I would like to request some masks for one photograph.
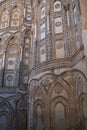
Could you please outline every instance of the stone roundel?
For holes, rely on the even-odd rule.
[[[13,59],[12,61],[11,59],[8,63],[9,65],[13,65],[14,63]]]
[[[60,43],[57,43],[56,47],[58,48],[56,49],[61,49],[63,47],[63,43],[59,42]]]
[[[56,4],[55,7],[56,9],[60,7],[60,4]]]
[[[13,80],[13,76],[12,75],[8,75],[7,78],[8,81],[12,81]]]
[[[56,23],[55,25],[58,27],[61,26],[61,22],[59,21],[57,22]]]

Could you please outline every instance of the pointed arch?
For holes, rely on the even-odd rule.
[[[18,76],[17,72],[19,67],[18,68],[19,64],[19,52],[18,41],[13,37],[12,37],[9,42],[8,42],[6,51],[5,64],[5,73],[3,74],[5,74],[4,78],[4,82],[5,86],[9,86],[9,87],[17,85],[18,80]]]
[[[75,86],[76,84],[75,88],[76,96],[77,105],[77,109],[78,113],[81,113],[80,115],[78,114],[78,118],[80,123],[80,127],[85,130],[87,129],[87,113],[86,115],[87,111],[87,79],[85,75],[80,71],[79,70],[75,70]]]
[[[11,128],[13,124],[14,117],[14,113],[13,109],[11,105],[7,100],[3,99],[1,103],[0,104],[0,128],[2,129],[6,128],[4,129],[11,129]],[[2,121],[4,121],[4,125],[3,122]],[[2,124],[1,125],[1,123],[2,123]]]
[[[31,97],[31,100],[36,101],[37,101],[37,99],[41,99],[45,102],[47,99],[47,94],[45,89],[43,85],[42,84],[40,88],[40,86],[36,86],[33,90]],[[37,97],[38,97],[39,98],[37,98]]]
[[[50,109],[51,121],[51,129],[54,130],[52,129],[57,130],[57,129],[62,130],[66,130],[67,128],[66,127],[67,124],[66,123],[68,123],[68,125],[69,125],[70,121],[69,117],[70,119],[69,115],[70,117],[69,112],[69,107],[68,102],[65,98],[61,97],[57,97],[59,98],[55,98],[51,101],[50,105]],[[67,126],[68,127],[69,127],[71,126]]]
[[[12,9],[11,18],[11,27],[19,27],[21,24],[22,18],[21,20],[22,16],[21,11],[19,7],[17,6],[16,6]]]
[[[78,105],[77,110],[79,114],[80,112],[81,114],[80,115],[78,114],[78,116],[80,123],[80,127],[85,130],[87,129],[87,95],[85,93],[81,93],[78,100],[78,104],[76,105]]]
[[[15,40],[15,46],[16,44],[19,49],[19,44],[18,43],[20,42],[18,36],[14,33],[10,33],[9,37],[8,38],[6,42],[5,40],[5,45],[6,43],[5,47],[6,51],[9,44],[11,40],[12,42],[13,40],[13,44]]]
[[[0,29],[1,29],[5,28],[9,26],[9,13],[7,9],[5,8],[2,12],[0,18]]]
[[[45,127],[45,122],[44,118],[45,114],[44,116],[45,112],[44,109],[44,105],[42,101],[43,100],[38,100],[34,103],[33,114],[33,126],[34,130],[43,130]]]
[[[78,70],[74,70],[75,76],[75,85],[76,83],[75,91],[78,99],[80,97],[82,93],[87,94],[87,79],[85,75],[80,71]]]
[[[12,37],[11,37],[7,45],[7,47],[6,51],[10,53],[16,53],[16,55],[19,51],[18,41],[14,36]]]
[[[27,107],[27,103],[24,98],[23,96],[18,102],[17,107],[17,114],[18,118],[17,116],[18,120],[18,123],[17,121],[18,127],[19,128],[16,130],[20,130],[18,129],[22,130],[27,130],[27,109],[26,105]]]

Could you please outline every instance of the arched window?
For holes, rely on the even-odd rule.
[[[59,103],[57,105],[56,103],[55,110],[55,130],[66,130],[66,123],[65,116],[65,112],[63,104]]]
[[[10,46],[9,49],[8,53],[11,54],[12,54],[16,53],[17,49],[15,45],[14,44]]]
[[[35,127],[34,125],[35,129],[36,130],[43,130],[42,115],[42,109],[40,105],[37,105],[36,109],[35,122]]]
[[[84,130],[86,130],[87,128],[87,106],[86,97],[87,91],[86,84],[87,84],[85,79],[83,78],[85,77],[78,77],[77,84],[77,94],[79,101],[79,108],[82,108],[80,109],[81,115],[81,124]]]
[[[21,111],[17,114],[19,114],[18,117],[18,129],[21,130],[27,130],[27,111],[23,110],[19,110]]]
[[[18,59],[19,61],[18,56],[18,48],[17,41],[13,38],[12,38],[9,43],[7,49],[6,57],[5,64],[5,86],[10,86],[8,87],[15,86],[17,83],[18,78],[17,78],[16,74],[18,70]]]
[[[18,103],[17,106],[17,112],[18,118],[17,122],[18,126],[17,127],[18,129],[16,130],[27,130],[27,106],[26,108],[27,104],[27,103],[23,97]]]
[[[83,100],[82,103],[83,117],[83,119],[84,123],[83,121],[84,125],[85,130],[87,130],[87,102],[86,104],[85,100]]]
[[[0,22],[0,29],[2,29],[8,27],[9,23],[9,15],[8,10],[4,9],[5,10],[1,13]]]
[[[11,26],[13,27],[17,27],[21,25],[22,17],[20,9],[19,9],[17,6],[13,8],[11,16]]]
[[[1,115],[0,118],[0,129],[3,130],[7,130],[8,128],[8,120],[6,116],[7,115]]]
[[[16,66],[16,62],[17,54],[17,47],[15,45],[11,45],[8,47],[7,54],[7,58],[6,56],[7,60],[7,69],[11,69],[14,70]]]

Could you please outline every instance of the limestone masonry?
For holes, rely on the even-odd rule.
[[[1,0],[0,3],[0,130],[87,130],[87,0]]]

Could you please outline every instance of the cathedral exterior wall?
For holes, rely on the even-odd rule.
[[[87,31],[87,8],[86,10],[87,3],[83,0],[50,0],[18,0],[3,0],[0,4],[0,126],[1,130],[64,130],[87,130],[87,44],[87,37],[86,39]]]

